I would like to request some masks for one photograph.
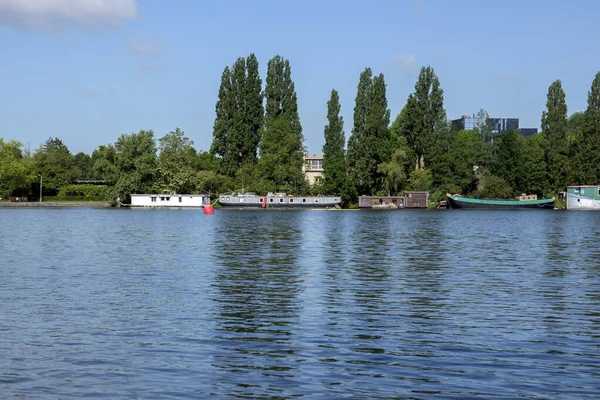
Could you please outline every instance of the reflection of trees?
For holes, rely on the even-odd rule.
[[[297,296],[301,288],[296,256],[301,240],[300,224],[297,220],[301,214],[296,212],[272,212],[251,211],[247,212],[232,212],[226,216],[231,220],[221,225],[217,232],[215,259],[219,265],[213,286],[218,290],[213,299],[218,303],[219,314],[216,319],[219,348],[215,350],[214,366],[230,374],[222,381],[239,387],[251,383],[268,386],[269,377],[289,377],[289,371],[294,368],[289,358],[296,352],[289,344],[299,307]],[[235,218],[243,218],[242,223],[236,224]],[[258,376],[252,371],[259,371]]]

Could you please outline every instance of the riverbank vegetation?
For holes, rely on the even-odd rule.
[[[212,144],[207,151],[197,150],[192,142],[179,127],[157,139],[152,129],[120,135],[114,143],[100,145],[91,155],[83,153],[72,154],[59,138],[51,137],[33,153],[18,141],[0,139],[0,198],[18,196],[39,199],[41,187],[44,196],[94,198],[128,203],[133,193],[208,193],[252,191],[262,193],[277,191],[299,194],[339,194],[347,204],[356,202],[358,195],[398,194],[405,190],[428,190],[433,201],[442,199],[447,192],[484,197],[511,197],[521,193],[536,194],[543,197],[554,196],[571,184],[600,184],[600,71],[594,78],[588,96],[588,106],[585,111],[568,114],[565,94],[560,80],[553,82],[548,89],[546,107],[541,116],[541,133],[525,138],[515,130],[495,133],[487,122],[485,110],[480,110],[474,130],[455,130],[449,121],[444,106],[444,92],[434,69],[429,66],[422,68],[413,91],[392,121],[387,101],[385,77],[367,68],[359,74],[352,125],[347,142],[338,94],[334,88],[326,105],[327,121],[323,131],[324,178],[315,185],[309,185],[303,174],[304,136],[298,111],[297,98],[289,61],[278,55],[269,60],[264,88],[260,77],[258,59],[252,54],[246,58],[240,57],[223,71],[216,104]],[[85,184],[89,180],[104,181],[104,186]]]

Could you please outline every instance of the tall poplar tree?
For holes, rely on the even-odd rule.
[[[263,110],[261,89],[262,83],[258,70],[258,63],[255,56],[252,54],[246,59],[239,57],[230,69],[229,65],[223,70],[218,100],[216,104],[216,116],[213,131],[213,141],[210,152],[221,157],[219,171],[224,174],[233,177],[246,165],[255,163],[257,159],[257,150],[262,128],[264,110]]]
[[[326,194],[347,195],[347,182],[346,163],[344,145],[345,147],[345,136],[343,126],[343,117],[340,115],[341,107],[338,93],[334,88],[331,93],[330,99],[327,103],[328,110],[327,115],[328,122],[324,129],[324,134],[325,142],[322,148],[323,156],[323,174],[324,180],[323,185]]]
[[[442,130],[447,130],[447,123],[446,112],[443,106],[443,91],[440,86],[439,80],[432,67],[422,67],[415,88],[415,92],[409,96],[406,104],[399,117],[400,119],[401,131],[407,139],[409,145],[415,154],[415,170],[421,170],[429,166],[436,151],[434,147],[436,140],[437,133]]]
[[[390,114],[388,107],[386,95],[386,86],[383,74],[373,77],[371,68],[366,68],[361,74],[358,87],[354,112],[354,125],[348,144],[348,161],[350,177],[357,189],[359,194],[373,194],[385,190],[384,181],[384,172],[378,169],[380,164],[388,162],[391,158]]]
[[[304,190],[306,183],[302,170],[304,150],[302,128],[298,114],[297,97],[292,79],[289,61],[278,55],[270,60],[268,64],[265,93],[266,100],[265,117],[265,127],[260,144],[260,158],[258,164],[258,173],[266,188],[296,192]]]
[[[594,185],[600,183],[600,72],[598,72],[593,80],[591,88],[588,94],[588,106],[585,112],[585,116],[583,142],[579,150],[577,167],[580,175],[578,184],[585,184]]]
[[[546,108],[542,115],[541,124],[543,135],[543,146],[548,173],[549,184],[552,191],[556,191],[565,190],[568,183],[568,153],[569,151],[567,137],[567,106],[565,100],[565,95],[560,80],[557,80],[550,85],[548,90]]]

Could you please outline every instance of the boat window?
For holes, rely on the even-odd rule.
[[[579,194],[580,190],[579,188],[575,188],[574,191],[575,194]]]
[[[225,198],[223,197],[221,197],[221,201],[225,201]]]
[[[226,201],[230,201],[230,197],[228,197],[227,196]]]
[[[273,200],[272,198],[268,200],[271,202],[272,204],[274,199]]]
[[[314,199],[314,202],[317,203],[320,201],[318,199]]]
[[[166,200],[169,201],[170,201],[170,197],[166,197]]]
[[[283,203],[284,199],[283,198],[278,201],[281,203]]]
[[[295,202],[294,201],[294,199],[292,198],[288,201],[291,203]]]
[[[303,199],[303,203],[306,203],[307,199]]]
[[[151,198],[151,202],[156,202],[156,196],[152,196]]]
[[[161,196],[160,199],[162,201],[166,200],[165,199],[165,197]]]
[[[182,198],[180,195],[179,200],[180,204],[182,202]]]
[[[259,201],[261,203],[263,203],[263,198],[260,198]]]

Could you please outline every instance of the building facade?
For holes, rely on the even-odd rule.
[[[317,184],[322,182],[323,176],[323,156],[317,156],[315,155],[311,156],[305,155],[304,157],[303,172],[308,182],[312,185]]]
[[[518,130],[525,138],[538,132],[538,128],[519,128],[519,118],[492,118],[488,112],[485,122],[486,126],[490,128],[490,134],[495,135],[510,130]],[[453,129],[457,131],[462,130],[473,130],[477,128],[478,120],[474,114],[472,115],[464,115],[459,119],[452,120],[451,122]]]

